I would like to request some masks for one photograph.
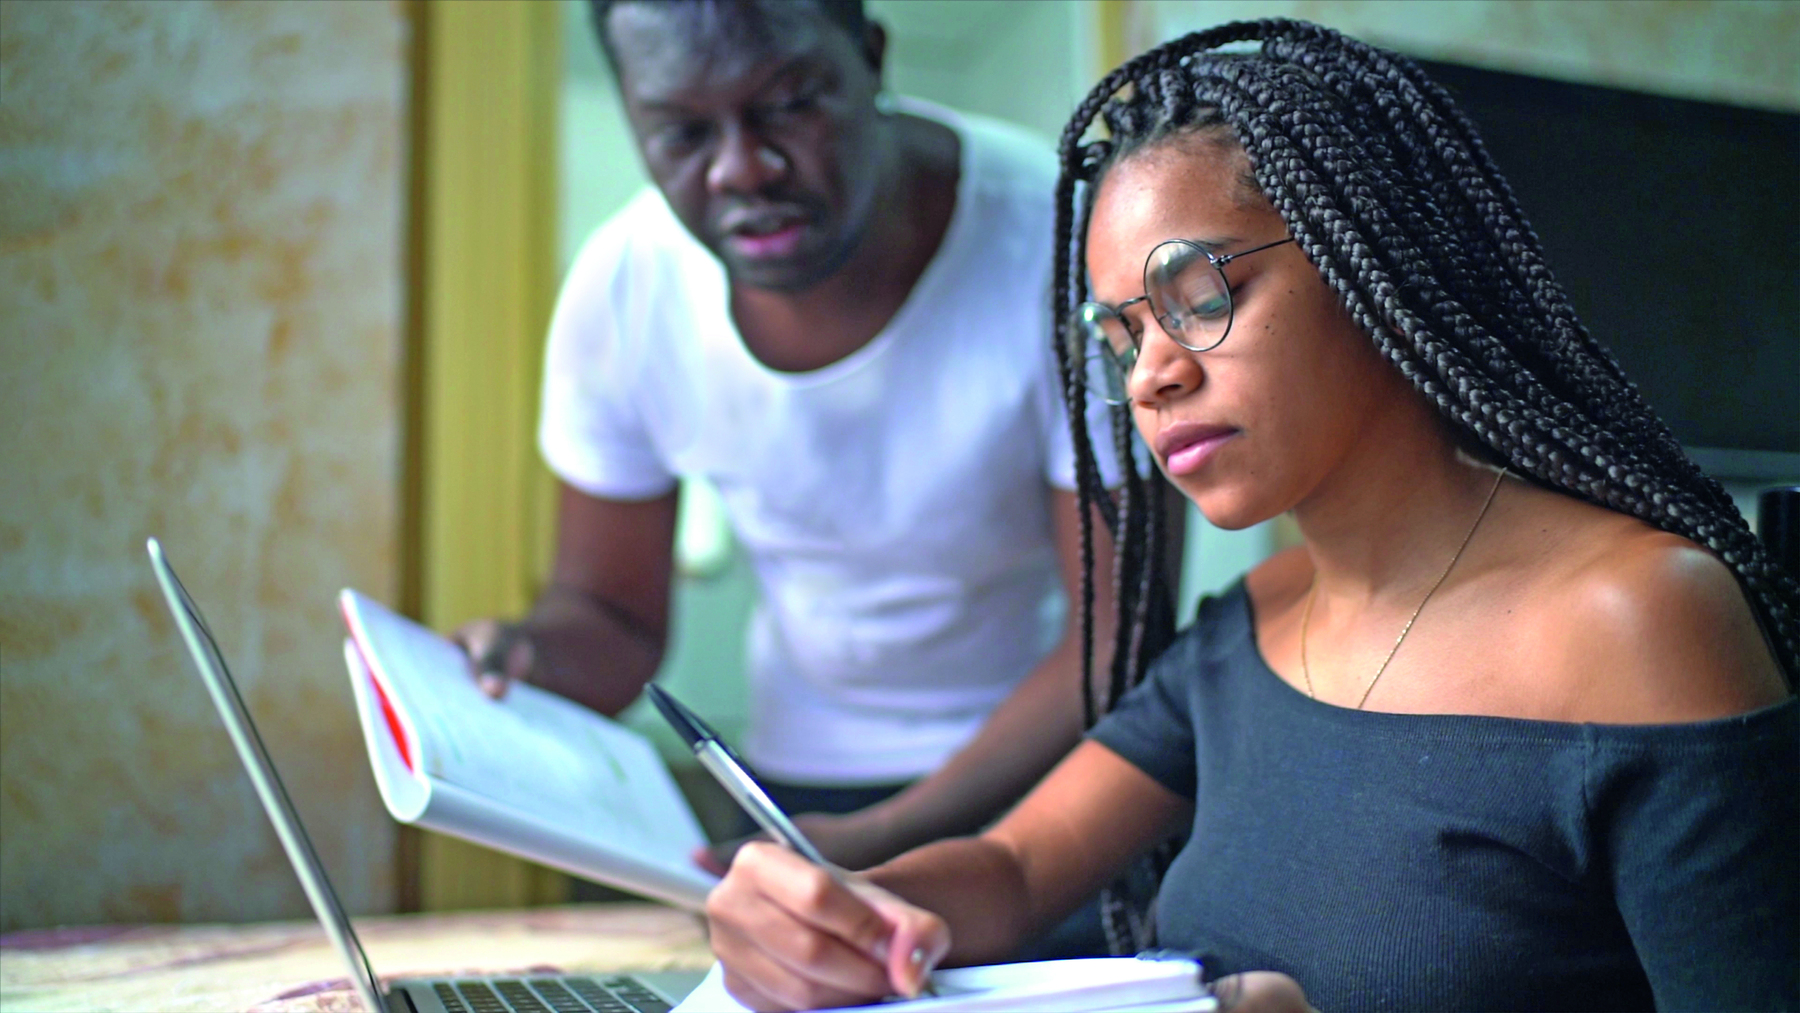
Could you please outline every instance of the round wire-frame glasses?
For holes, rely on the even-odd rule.
[[[1146,302],[1162,330],[1181,347],[1199,353],[1217,348],[1229,334],[1234,317],[1233,295],[1222,268],[1232,260],[1295,241],[1289,237],[1233,254],[1217,256],[1194,241],[1179,239],[1164,240],[1149,252],[1143,272],[1145,294],[1114,306],[1091,301],[1078,305],[1065,332],[1073,362],[1085,364],[1095,357],[1101,362],[1102,395],[1107,404],[1120,405],[1129,403],[1128,383],[1142,345],[1142,333],[1132,328],[1124,312],[1138,302]],[[1098,355],[1090,353],[1098,345]]]

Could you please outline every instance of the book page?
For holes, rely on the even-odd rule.
[[[686,855],[648,858],[613,845],[603,837],[577,834],[558,821],[528,814],[509,805],[464,790],[451,782],[432,780],[429,803],[416,822],[418,826],[450,835],[692,911],[701,911],[717,877],[693,864]]]
[[[1011,1013],[1079,1013],[1083,1011],[1128,1010],[1138,1013],[1210,1013],[1217,1005],[1200,980],[1197,962],[1119,956],[988,965],[937,971],[931,979],[939,995],[829,1011],[823,1013],[971,1013],[975,1011],[1007,1011]],[[702,983],[677,1006],[672,1013],[748,1013],[748,1008],[731,996],[724,985],[721,967],[716,963]]]
[[[594,838],[643,862],[696,873],[688,854],[706,841],[703,832],[654,747],[640,735],[570,701],[529,685],[514,685],[502,701],[483,696],[469,674],[465,656],[456,645],[353,591],[343,593],[344,610],[365,662],[418,739],[416,747],[423,774],[554,824],[572,834]]]

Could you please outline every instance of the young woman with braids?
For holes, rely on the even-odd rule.
[[[1199,951],[1215,973],[1271,971],[1238,995],[1298,1003],[1295,981],[1321,1009],[1794,1008],[1800,1004],[1800,713],[1790,683],[1800,664],[1800,586],[1769,563],[1721,490],[1699,472],[1572,312],[1508,187],[1448,95],[1405,59],[1305,23],[1264,20],[1197,33],[1133,60],[1098,84],[1063,134],[1057,307],[1073,321],[1061,340],[1073,418],[1092,395],[1121,402],[1163,474],[1218,526],[1235,529],[1291,511],[1304,539],[1220,597],[1127,689],[1166,634],[1154,482],[1126,489],[1115,507],[1091,476],[1083,489],[1118,531],[1122,643],[1109,713],[1029,797],[985,834],[925,846],[855,878],[848,889],[772,845],[745,849],[709,904],[713,942],[735,995],[761,1009],[837,1004],[915,988],[932,963],[998,961],[1176,828],[1192,834],[1164,876],[1155,914],[1160,946]],[[1108,139],[1083,143],[1096,113]]]

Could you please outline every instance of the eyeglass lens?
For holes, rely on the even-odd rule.
[[[1194,351],[1208,351],[1222,342],[1230,325],[1232,313],[1231,296],[1222,272],[1199,246],[1186,241],[1170,240],[1154,248],[1145,266],[1145,291],[1151,308],[1164,332],[1184,347]]]
[[[1089,301],[1078,308],[1068,334],[1072,362],[1086,362],[1091,368],[1098,359],[1099,377],[1089,376],[1089,387],[1095,388],[1094,379],[1101,381],[1097,387],[1106,403],[1116,405],[1127,403],[1127,382],[1137,356],[1137,341],[1118,314],[1111,307]]]
[[[1232,316],[1231,296],[1221,271],[1197,244],[1174,239],[1158,245],[1145,262],[1145,292],[1151,310],[1164,332],[1179,344],[1193,351],[1207,351],[1218,346],[1229,332]],[[1125,404],[1129,399],[1127,387],[1142,339],[1111,307],[1089,302],[1078,308],[1073,337],[1084,346],[1075,358],[1085,359],[1093,345],[1099,344],[1104,398],[1108,404]]]

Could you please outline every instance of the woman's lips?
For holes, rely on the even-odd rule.
[[[1229,439],[1238,434],[1239,430],[1226,426],[1179,422],[1163,429],[1156,437],[1155,449],[1164,462],[1167,472],[1172,475],[1187,475],[1199,470]]]

